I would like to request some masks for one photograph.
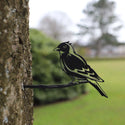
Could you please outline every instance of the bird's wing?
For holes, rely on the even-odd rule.
[[[96,72],[89,66],[83,58],[83,57],[80,56],[75,54],[76,55],[70,54],[68,54],[63,60],[63,62],[64,66],[67,71],[65,72],[70,72],[70,74],[72,74],[74,76],[82,78],[84,77],[85,78],[89,78],[89,79],[101,82],[104,82],[104,80],[100,78]]]
[[[104,82],[104,81],[92,68],[88,65],[87,64],[87,69],[84,70],[86,71],[79,70],[77,71],[84,74],[85,71],[85,74],[89,75],[88,76],[88,78],[92,79],[99,82]]]

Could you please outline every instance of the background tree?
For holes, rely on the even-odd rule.
[[[40,22],[39,27],[39,28],[42,32],[46,34],[52,38],[56,40],[62,41],[66,41],[64,40],[68,41],[70,38],[71,40],[72,33],[70,29],[71,24],[71,20],[69,18],[64,12],[56,11],[55,12],[51,12],[44,16]]]
[[[116,45],[118,43],[117,36],[115,33],[115,31],[117,31],[121,28],[121,24],[118,21],[118,19],[114,12],[115,8],[115,2],[107,0],[95,0],[87,4],[87,6],[83,11],[86,17],[83,19],[82,19],[80,24],[78,24],[78,26],[80,29],[79,35],[81,35],[85,37],[86,34],[89,41],[91,41],[91,45],[96,51],[96,56],[99,56],[100,51],[103,46],[111,44],[112,45]]]
[[[31,62],[30,43],[28,38],[29,36],[29,12],[28,1],[20,0],[2,0],[0,3],[0,125],[32,125],[33,120],[32,119],[33,111],[33,107],[32,90],[26,90],[25,92],[27,95],[27,99],[26,97],[23,90],[22,89],[22,84],[30,84],[32,83],[31,70]]]

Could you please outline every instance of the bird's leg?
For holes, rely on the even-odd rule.
[[[87,79],[83,78],[77,78],[77,82],[79,83],[83,83],[81,82],[86,83],[87,83]]]
[[[71,77],[72,79],[71,83],[72,81],[72,84],[75,80],[75,77]]]
[[[71,76],[70,76],[72,80],[71,81],[69,84],[74,84],[78,83],[77,79],[75,77]]]
[[[78,78],[71,76],[72,80],[69,84],[78,84],[83,83],[87,83],[87,80],[82,78]]]

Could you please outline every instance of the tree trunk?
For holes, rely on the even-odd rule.
[[[100,39],[97,39],[96,44],[96,50],[95,57],[99,58],[98,57],[100,56],[101,48],[102,48],[101,41]]]
[[[31,55],[30,51],[29,32],[29,13],[28,0],[1,0],[0,5],[0,125],[32,125],[33,119],[32,121],[33,109],[33,103],[32,94],[33,94],[31,89],[26,89],[24,92],[21,85],[26,84],[31,84],[32,82],[31,69]]]

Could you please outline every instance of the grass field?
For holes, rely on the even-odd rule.
[[[102,88],[103,88],[108,95],[109,97],[108,99],[99,95],[95,89],[88,84],[87,88],[88,90],[88,94],[84,95],[82,95],[76,99],[69,101],[62,102],[49,105],[35,108],[34,111],[34,125],[125,125],[125,60],[110,60],[106,61],[102,60],[104,61],[90,61],[89,63],[95,70],[105,81],[105,83],[101,83]]]

